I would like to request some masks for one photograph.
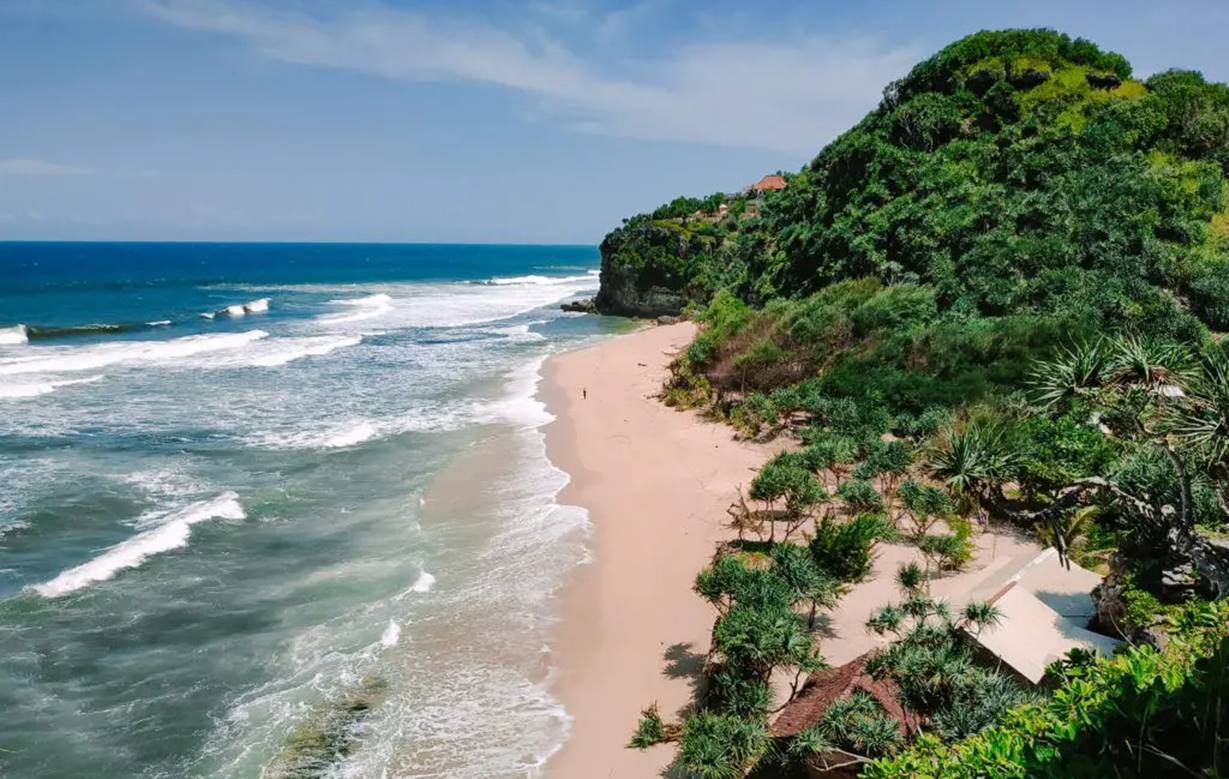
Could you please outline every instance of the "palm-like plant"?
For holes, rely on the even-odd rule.
[[[744,776],[768,749],[770,745],[766,728],[761,720],[747,719],[733,715],[702,712],[692,715],[684,722],[681,733],[680,762],[698,779],[738,779]]]
[[[975,636],[980,634],[985,628],[998,625],[1002,618],[1002,612],[992,604],[985,602],[969,602],[964,608],[961,615],[965,625],[973,631]]]
[[[1153,390],[1184,386],[1197,376],[1197,368],[1190,352],[1185,346],[1171,342],[1144,338],[1134,335],[1125,335],[1112,342],[1111,352],[1106,370],[1108,379],[1116,383],[1134,385]]]
[[[962,431],[950,430],[930,449],[928,460],[931,470],[953,494],[959,497],[971,497],[978,503],[985,501],[1006,476],[1013,459],[1008,449],[1001,431],[984,424],[974,424]]]
[[[1101,507],[1094,505],[1080,507],[1068,512],[1054,522],[1044,523],[1039,523],[1034,527],[1042,543],[1057,549],[1065,557],[1069,551],[1076,543],[1095,517],[1101,512]]]
[[[1037,362],[1030,371],[1029,380],[1036,404],[1048,410],[1067,402],[1102,385],[1109,351],[1103,338],[1078,343],[1062,350],[1054,359]]]
[[[1174,410],[1170,422],[1170,428],[1180,441],[1196,451],[1214,468],[1223,468],[1229,461],[1229,361],[1222,357],[1216,357],[1205,362],[1198,378],[1189,384],[1190,396],[1187,403]]]
[[[896,583],[903,592],[912,593],[921,591],[927,582],[927,574],[918,563],[912,561],[899,566],[896,573]]]

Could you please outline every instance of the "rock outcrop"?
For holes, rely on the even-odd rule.
[[[642,290],[638,286],[635,272],[603,271],[601,277],[601,288],[594,301],[597,312],[605,314],[649,318],[679,315],[688,302],[687,296],[681,292],[658,285],[654,285]]]
[[[586,298],[561,304],[560,309],[566,312],[587,313],[599,313],[593,298]]]

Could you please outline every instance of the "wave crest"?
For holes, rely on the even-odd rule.
[[[0,345],[15,345],[27,343],[28,339],[27,329],[25,325],[20,324],[10,327],[0,328]]]
[[[214,518],[237,520],[247,518],[235,492],[228,492],[209,500],[196,503],[171,514],[157,527],[140,533],[112,547],[85,563],[62,572],[51,581],[31,587],[36,593],[48,598],[59,597],[98,582],[110,579],[122,570],[138,567],[151,556],[188,545],[192,525]]]
[[[101,374],[80,379],[53,381],[39,381],[24,383],[10,383],[0,386],[0,399],[30,398],[50,393],[61,387],[82,384],[88,384],[101,380],[105,376]]]
[[[0,361],[0,376],[35,373],[54,373],[92,370],[117,363],[171,360],[215,351],[238,348],[267,337],[268,333],[260,329],[236,333],[197,335],[162,341],[132,341],[83,347],[42,347],[31,349],[32,355]]]
[[[219,316],[223,316],[235,318],[244,316],[248,314],[268,312],[269,306],[269,298],[261,298],[241,304],[233,304],[215,311],[201,313],[201,317],[207,319],[213,319]]]
[[[348,299],[339,299],[328,301],[332,304],[346,306],[355,310],[351,313],[342,313],[328,314],[318,317],[318,321],[330,323],[344,323],[361,321],[379,316],[391,310],[393,306],[393,300],[388,294],[378,293],[358,298]]]

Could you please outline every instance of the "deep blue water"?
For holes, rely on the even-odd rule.
[[[565,478],[545,460],[538,427],[548,418],[533,397],[538,367],[545,355],[616,330],[617,320],[560,313],[558,303],[596,289],[594,247],[294,244],[0,243],[0,713],[0,775],[30,777],[129,776],[531,776],[566,734],[567,717],[551,697],[542,647],[558,582],[584,555],[585,516],[553,501]]]

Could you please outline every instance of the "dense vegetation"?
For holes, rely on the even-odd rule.
[[[953,745],[933,735],[923,736],[910,752],[872,764],[862,775],[874,779],[912,779],[1002,777],[1052,777],[1066,779],[1098,779],[1102,777],[1225,776],[1229,768],[1229,745],[1224,736],[1224,719],[1229,712],[1229,638],[1225,637],[1229,611],[1220,603],[1192,605],[1181,614],[1182,629],[1175,632],[1177,638],[1162,652],[1149,646],[1133,647],[1112,659],[1095,662],[1086,657],[1074,658],[1053,670],[1061,686],[1047,699],[1012,709],[999,724]]]
[[[1229,256],[1229,216],[1225,212],[1225,170],[1229,162],[1229,89],[1191,72],[1168,71],[1139,82],[1122,56],[1101,51],[1091,43],[1044,31],[981,32],[953,44],[889,87],[879,108],[828,146],[781,191],[764,193],[754,209],[735,201],[720,221],[691,218],[716,202],[680,199],[656,212],[631,218],[603,241],[604,287],[629,274],[641,288],[663,285],[702,301],[725,288],[752,302],[801,297],[843,279],[873,277],[884,283],[925,284],[941,310],[966,315],[1058,315],[1083,328],[1127,325],[1186,339],[1198,337],[1198,319],[1219,328],[1229,323],[1224,272]]]
[[[1229,360],[1220,337],[1229,327],[1229,87],[1174,70],[1137,81],[1123,57],[1048,30],[980,32],[951,45],[887,88],[881,106],[827,147],[780,191],[677,201],[627,221],[604,240],[601,308],[634,313],[642,301],[688,301],[701,333],[676,363],[662,396],[674,406],[702,408],[749,436],[797,442],[765,466],[729,514],[738,535],[697,578],[696,591],[717,609],[707,693],[678,725],[647,709],[635,745],[678,739],[680,764],[697,777],[730,777],[799,764],[834,748],[865,764],[868,776],[1223,776],[1228,769],[1224,595],[1229,594]],[[1107,577],[1097,594],[1097,628],[1136,645],[1114,659],[1075,658],[1052,671],[1053,694],[1040,699],[973,661],[964,637],[999,618],[981,603],[956,616],[928,595],[927,581],[968,564],[977,526],[1011,522]],[[804,674],[824,667],[813,620],[872,569],[874,544],[886,539],[913,543],[923,563],[897,572],[905,599],[878,612],[866,627],[893,640],[867,667],[879,678],[892,680],[912,724],[904,737],[870,696],[849,696],[806,732],[782,744],[768,734],[785,678],[792,699]]]

